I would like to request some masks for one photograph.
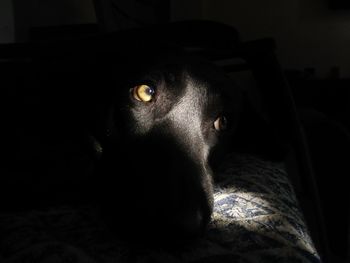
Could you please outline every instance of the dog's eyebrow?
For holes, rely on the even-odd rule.
[[[136,78],[136,81],[140,82],[144,81],[145,82],[151,82],[153,84],[160,82],[162,78],[162,76],[161,72],[157,71],[151,71]]]
[[[167,71],[163,73],[164,78],[166,82],[174,83],[176,80],[176,74],[173,72],[171,72]]]
[[[176,75],[177,75],[175,71],[171,69],[154,69],[143,75],[144,80],[145,79],[149,79],[158,81],[162,79],[163,79],[168,82],[172,82],[176,81]]]

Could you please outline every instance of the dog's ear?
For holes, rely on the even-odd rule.
[[[117,128],[115,122],[115,105],[111,103],[107,103],[101,106],[96,109],[96,116],[95,120],[94,125],[91,130],[90,136],[94,139],[91,141],[96,149],[97,152],[103,152],[104,146],[114,140],[118,137],[118,133]]]
[[[86,152],[90,155],[91,159],[95,160],[99,160],[101,157],[103,153],[103,149],[101,144],[96,138],[96,137],[89,133],[86,133],[84,137],[84,142],[86,150]]]
[[[85,150],[93,160],[99,160],[102,156],[104,149],[104,145],[108,138],[111,134],[112,126],[108,119],[105,118],[101,119],[95,123],[94,127],[90,126],[90,130],[89,128],[82,137]],[[98,123],[97,125],[95,124]]]

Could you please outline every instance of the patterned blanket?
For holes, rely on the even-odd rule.
[[[53,207],[49,209],[29,212],[0,214],[0,262],[8,263],[23,262],[134,262],[294,262],[321,262],[313,245],[298,206],[297,201],[287,177],[283,164],[266,161],[253,156],[232,154],[223,164],[220,172],[215,179],[216,183],[214,212],[211,223],[206,235],[194,241],[183,244],[179,246],[151,248],[146,246],[130,246],[122,242],[110,233],[98,219],[94,206],[66,207]]]

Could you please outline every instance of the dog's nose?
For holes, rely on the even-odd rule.
[[[185,216],[179,220],[178,224],[180,228],[185,234],[186,235],[193,236],[199,234],[203,229],[203,218],[202,214],[198,209],[197,211],[192,214],[192,213],[185,214]]]
[[[187,238],[193,238],[199,236],[204,230],[206,225],[206,221],[207,221],[200,210],[195,210],[197,211],[184,213],[179,217],[175,218],[173,223],[174,227],[173,231],[174,231],[175,235]]]

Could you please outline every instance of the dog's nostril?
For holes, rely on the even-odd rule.
[[[180,233],[186,237],[194,237],[200,234],[204,229],[204,223],[203,216],[200,210],[196,210],[195,212],[187,213],[186,213],[175,222],[176,227],[175,231],[179,231],[178,234],[180,234]]]

